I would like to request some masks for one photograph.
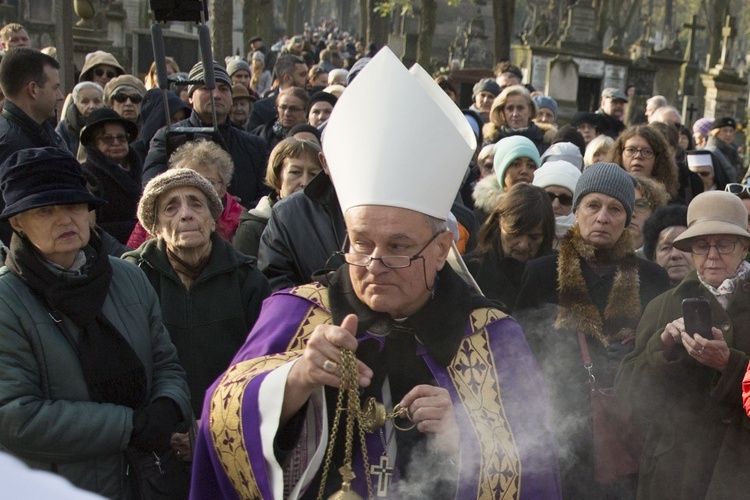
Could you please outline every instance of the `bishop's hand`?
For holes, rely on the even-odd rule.
[[[433,442],[439,451],[450,454],[457,454],[459,450],[459,432],[450,395],[446,389],[429,385],[418,385],[406,394],[400,403],[402,407],[408,408],[410,415],[418,430],[433,437]]]

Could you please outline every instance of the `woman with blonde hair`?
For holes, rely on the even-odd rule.
[[[486,144],[495,143],[504,138],[516,135],[524,136],[533,142],[541,155],[546,150],[547,146],[544,142],[544,131],[532,121],[537,116],[537,108],[528,90],[521,85],[515,85],[506,88],[497,96],[493,102],[489,117],[490,122],[484,125],[483,134]]]
[[[154,61],[150,66],[148,71],[144,78],[144,84],[147,90],[154,88],[158,88],[159,84],[156,77],[156,62]],[[180,72],[180,68],[175,59],[169,56],[165,57],[167,72],[167,76],[169,76]]]
[[[251,66],[251,73],[250,86],[258,96],[263,97],[265,93],[271,89],[272,81],[271,72],[265,69],[265,57],[263,53],[259,51],[252,52],[250,68]]]
[[[609,152],[613,146],[615,141],[611,137],[604,135],[598,135],[587,144],[583,160],[584,160],[584,167],[603,161],[608,157]]]
[[[288,137],[277,144],[271,153],[269,159],[265,182],[272,189],[272,193],[262,198],[254,209],[242,213],[234,240],[234,245],[236,249],[245,254],[257,257],[261,235],[271,216],[273,206],[281,199],[305,188],[308,182],[323,169],[320,158],[322,150],[314,142]]]

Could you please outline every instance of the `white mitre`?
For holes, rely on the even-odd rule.
[[[421,67],[415,64],[409,72],[388,48],[384,46],[357,76],[338,101],[328,121],[324,135],[323,146],[329,170],[343,214],[353,206],[378,205],[410,209],[445,221],[476,147],[476,138],[468,122],[457,106]]]

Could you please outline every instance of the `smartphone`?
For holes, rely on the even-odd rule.
[[[709,301],[703,297],[697,298],[687,298],[682,301],[683,316],[685,325],[685,330],[688,334],[693,336],[697,333],[706,339],[713,340],[713,334],[711,333],[712,321]]]

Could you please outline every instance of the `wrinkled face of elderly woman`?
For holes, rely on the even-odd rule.
[[[87,245],[90,237],[89,222],[89,207],[87,203],[68,205],[55,205],[35,208],[28,210],[10,218],[10,223],[15,232],[22,233],[47,260],[68,269],[73,265],[78,251]]]
[[[190,186],[182,186],[170,190],[160,195],[156,204],[156,234],[165,241],[169,249],[177,253],[184,251],[191,251],[203,248],[209,244],[211,234],[215,229],[216,225],[210,211],[206,197],[200,189]]]
[[[350,265],[349,270],[352,286],[358,298],[373,310],[386,313],[395,319],[407,317],[418,311],[429,300],[437,271],[441,269],[445,263],[452,240],[452,234],[447,230],[434,233],[425,215],[408,209],[380,206],[359,206],[348,209],[345,216],[350,245],[346,259]]]
[[[582,238],[587,243],[597,248],[612,248],[620,238],[624,230],[627,219],[627,213],[621,202],[615,198],[605,194],[595,192],[587,194],[583,197],[576,210],[575,214]]]
[[[739,266],[748,253],[748,240],[734,235],[718,234],[698,237],[691,241],[691,251],[697,272],[702,279],[714,287],[721,285],[724,280],[733,277]]]

